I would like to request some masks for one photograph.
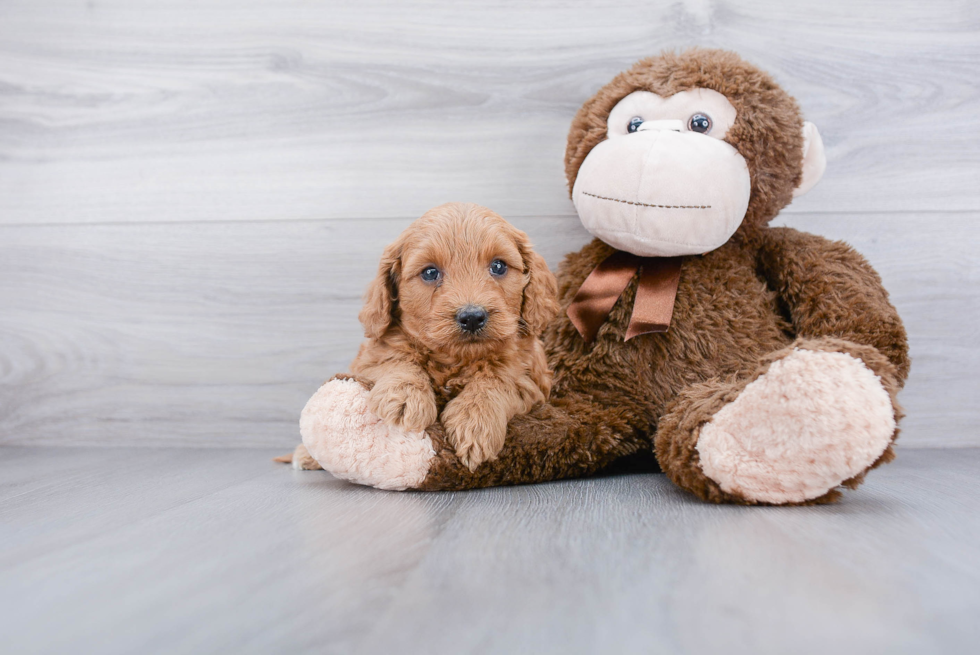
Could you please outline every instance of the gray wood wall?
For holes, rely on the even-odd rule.
[[[359,297],[385,243],[428,207],[451,199],[487,204],[527,231],[552,264],[587,240],[566,194],[561,163],[567,126],[579,104],[614,74],[641,57],[688,44],[730,48],[771,71],[820,127],[828,150],[829,168],[821,185],[787,209],[778,222],[853,243],[877,266],[909,328],[915,362],[902,400],[908,411],[902,443],[907,446],[979,445],[980,293],[976,251],[980,244],[980,4],[972,0],[914,1],[613,2],[421,1],[319,2],[272,0],[0,0],[0,443],[66,445],[292,446],[298,412],[321,380],[346,367],[360,340]]]

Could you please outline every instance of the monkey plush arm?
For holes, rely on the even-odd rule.
[[[910,367],[906,332],[897,312],[891,303],[878,275],[865,259],[848,245],[788,228],[768,228],[763,231],[763,242],[759,251],[760,272],[778,296],[798,337],[806,339],[833,338],[875,348],[893,367],[898,384],[903,386]],[[869,367],[879,374],[881,365],[862,357]]]

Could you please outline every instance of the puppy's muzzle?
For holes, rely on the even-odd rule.
[[[488,314],[486,309],[482,307],[473,305],[466,305],[456,313],[456,321],[462,331],[472,334],[477,332],[485,327],[488,320]]]

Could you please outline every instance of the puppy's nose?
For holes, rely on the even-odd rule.
[[[481,329],[486,325],[488,317],[486,309],[482,307],[473,305],[467,305],[460,309],[456,315],[456,320],[461,329],[466,332],[473,333]]]

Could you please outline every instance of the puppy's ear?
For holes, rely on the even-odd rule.
[[[367,337],[376,339],[382,336],[394,320],[397,300],[397,280],[400,270],[401,245],[399,241],[387,246],[382,256],[375,279],[369,285],[364,295],[365,303],[359,315],[359,319],[363,326]]]
[[[525,283],[521,315],[530,335],[540,336],[559,311],[560,307],[557,300],[557,281],[543,257],[532,250],[527,235],[520,231],[516,242],[523,258],[525,273]]]

